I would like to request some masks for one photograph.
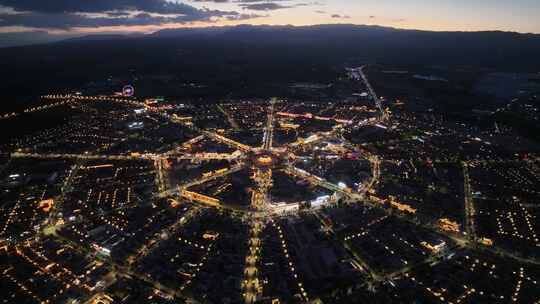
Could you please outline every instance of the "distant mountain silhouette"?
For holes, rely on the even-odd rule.
[[[143,34],[93,34],[91,35],[86,35],[63,40],[60,42],[73,42],[94,41],[104,41],[113,40],[126,39],[140,37],[146,36]]]
[[[252,84],[263,83],[267,85],[297,81],[329,81],[343,66],[365,63],[381,63],[407,65],[463,66],[508,71],[540,71],[540,35],[493,31],[479,32],[439,32],[398,29],[378,26],[333,24],[309,26],[260,26],[244,25],[228,27],[165,29],[146,35],[93,35],[40,45],[6,48],[0,49],[4,65],[0,72],[3,95],[16,96],[21,93],[43,93],[66,87],[76,87],[86,83],[103,80],[110,76],[121,77],[132,77],[134,72],[139,79],[152,75],[174,77],[177,84],[183,81],[209,83],[220,87],[222,91],[213,92],[219,94]]]
[[[66,39],[70,37],[65,35],[51,35],[44,31],[31,31],[27,32],[10,32],[0,33],[0,48],[6,47],[19,46],[34,45],[47,43],[61,41]]]
[[[187,39],[191,42],[198,41],[221,43],[225,41],[232,43],[250,44],[255,47],[260,46],[293,48],[298,47],[310,47],[312,52],[323,50],[336,57],[338,62],[350,57],[364,57],[372,61],[407,63],[458,64],[520,70],[525,69],[540,70],[540,35],[497,31],[467,32],[441,32],[399,29],[387,27],[363,25],[337,24],[309,26],[293,26],[245,25],[222,27],[164,29],[148,35],[137,37],[153,43],[151,44],[169,43],[171,39]],[[70,41],[111,40],[118,40],[134,37],[121,35],[107,36],[96,35],[74,39]]]

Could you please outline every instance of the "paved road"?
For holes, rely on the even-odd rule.
[[[273,98],[270,102],[270,106],[267,115],[267,120],[264,132],[263,142],[263,146],[262,148],[267,151],[271,149],[273,141],[274,123],[275,104],[276,100],[274,99]]]

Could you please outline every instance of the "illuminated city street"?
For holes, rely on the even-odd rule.
[[[540,299],[540,259],[538,234],[538,208],[529,198],[537,197],[540,168],[536,160],[517,161],[511,157],[494,159],[489,152],[493,144],[451,130],[455,126],[433,127],[432,116],[413,117],[399,107],[403,103],[379,97],[365,75],[365,67],[344,69],[340,84],[356,92],[343,102],[295,102],[280,98],[201,105],[122,96],[63,94],[41,96],[45,106],[33,107],[19,114],[46,112],[63,106],[77,114],[67,124],[17,139],[11,145],[3,177],[2,225],[0,230],[3,282],[13,291],[12,297],[31,303],[113,303],[125,297],[134,303],[337,303],[351,297],[358,303],[400,301],[413,292],[427,303],[496,303],[495,299],[516,302]],[[496,198],[498,187],[508,186],[508,179],[523,186],[516,195],[505,196],[503,205]],[[436,144],[438,137],[449,135],[457,140],[461,148]],[[481,146],[461,161],[462,145]],[[509,288],[496,290],[487,283],[492,280]],[[431,149],[442,149],[435,158]],[[487,280],[470,281],[476,275]],[[494,176],[490,183],[482,176]]]

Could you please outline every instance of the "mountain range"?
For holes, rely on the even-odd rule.
[[[239,82],[260,82],[323,81],[335,76],[332,71],[341,70],[343,66],[370,63],[379,63],[397,65],[429,65],[463,67],[515,72],[540,72],[540,35],[498,31],[476,32],[439,32],[397,29],[377,26],[338,24],[332,25],[300,26],[248,26],[166,29],[147,35],[135,34],[93,35],[73,38],[50,43],[26,46],[0,48],[4,68],[0,70],[3,96],[20,96],[21,92],[29,94],[40,94],[61,88],[78,86],[112,77],[143,77],[150,75],[171,77],[180,82],[219,83],[224,87],[231,83],[231,90]]]

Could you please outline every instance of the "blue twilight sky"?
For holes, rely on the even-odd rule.
[[[122,32],[152,32],[163,28],[232,25],[238,24],[305,25],[335,23],[368,24],[410,29],[463,31],[494,30],[540,33],[540,0],[341,0],[45,0],[0,0],[0,40],[6,37],[13,39],[20,37],[30,41],[34,38],[75,36],[89,33]]]

